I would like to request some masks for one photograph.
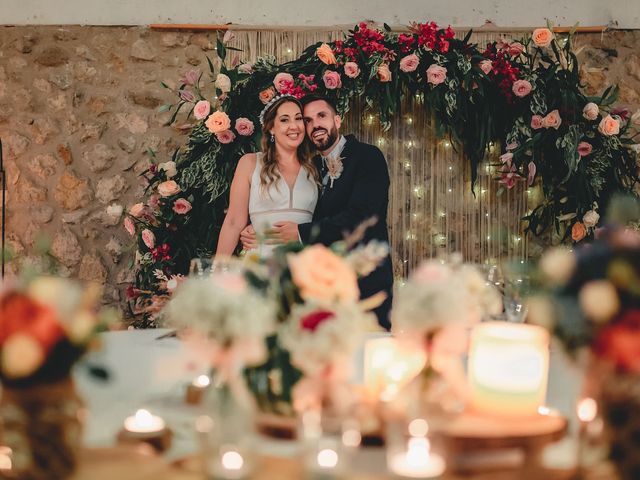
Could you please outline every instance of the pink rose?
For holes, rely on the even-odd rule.
[[[183,79],[181,79],[181,84],[192,86],[196,84],[200,76],[200,71],[198,70],[192,70],[194,69],[187,71],[184,75]]]
[[[441,65],[432,64],[427,70],[427,79],[430,84],[437,85],[442,83],[445,81],[447,73],[447,69]]]
[[[244,74],[251,74],[253,71],[253,65],[250,63],[245,63],[238,66],[238,72]]]
[[[598,105],[592,102],[588,102],[583,109],[583,117],[588,120],[592,121],[597,119],[599,113],[599,109]]]
[[[123,224],[125,229],[129,234],[130,236],[134,236],[135,234],[135,225],[133,221],[130,217],[129,218],[128,216],[124,218]]]
[[[182,198],[178,199],[174,202],[173,211],[179,215],[183,215],[187,213],[192,209],[192,205],[185,199]]]
[[[506,148],[508,152],[509,151],[514,150],[518,148],[519,144],[516,142],[512,142],[508,144],[507,144]]]
[[[526,96],[532,91],[532,86],[530,82],[526,80],[516,80],[514,83],[512,88],[513,92],[516,96],[521,98]]]
[[[377,72],[377,76],[381,83],[390,82],[392,79],[392,74],[390,70],[388,65],[385,63],[383,63],[378,66]]]
[[[137,203],[130,207],[129,212],[130,215],[136,218],[140,218],[143,214],[145,210],[145,207],[143,203]]]
[[[149,249],[150,250],[154,248],[155,244],[155,236],[153,232],[148,229],[144,229],[141,234],[143,242]]]
[[[159,184],[157,188],[159,194],[163,197],[168,197],[176,194],[180,192],[181,190],[177,183],[173,180],[169,180]]]
[[[254,132],[254,125],[252,121],[243,117],[241,117],[236,120],[235,124],[235,128],[239,135],[246,136],[251,136]]]
[[[533,115],[531,121],[531,128],[535,130],[542,128],[544,125],[543,119],[544,118],[539,115]]]
[[[160,204],[159,199],[160,201],[160,196],[156,194],[154,194],[150,196],[148,200],[148,204],[150,208],[155,210],[155,209],[159,208]]]
[[[532,39],[535,45],[539,47],[548,47],[553,39],[553,33],[547,28],[540,28],[534,30],[532,34]]]
[[[553,128],[557,130],[561,124],[562,121],[559,114],[559,111],[556,109],[546,115],[543,119],[543,126],[546,128]]]
[[[358,77],[360,73],[360,69],[357,63],[353,62],[346,62],[344,66],[345,75],[350,78],[354,78]]]
[[[603,135],[607,136],[618,135],[620,128],[620,120],[617,118],[610,115],[606,115],[601,121],[598,127],[598,129]]]
[[[580,142],[578,145],[577,150],[580,156],[580,157],[584,157],[588,155],[592,152],[592,146],[590,143],[586,142]]]
[[[211,107],[209,102],[205,100],[201,100],[196,103],[193,111],[195,118],[199,120],[203,120],[209,115]]]
[[[513,153],[509,152],[506,153],[500,156],[500,160],[502,164],[506,164],[509,168],[511,166],[513,157]]]
[[[294,80],[292,75],[288,73],[280,72],[275,77],[273,81],[276,90],[280,93],[284,90],[290,89],[294,84]]]
[[[407,73],[415,71],[417,69],[419,62],[418,56],[414,54],[411,54],[404,57],[400,60],[400,70]]]
[[[195,100],[195,96],[192,92],[185,90],[180,90],[179,93],[179,97],[184,101],[189,103],[193,103]]]
[[[326,89],[333,90],[339,88],[342,86],[341,82],[341,78],[339,72],[326,70],[323,75],[323,79]]]
[[[536,165],[532,160],[528,165],[528,176],[527,178],[528,182],[528,186],[532,185],[534,181],[537,169]]]
[[[508,47],[508,52],[510,56],[515,57],[516,57],[523,53],[525,49],[524,45],[523,45],[519,42],[512,42]]]
[[[354,302],[359,298],[359,291],[355,272],[345,261],[323,245],[315,244],[296,254],[289,255],[288,260],[294,284],[299,288],[301,297],[307,301],[329,301]]]
[[[478,64],[480,69],[487,75],[491,72],[492,68],[492,61],[487,59],[483,60]]]
[[[228,144],[232,142],[235,138],[235,134],[230,130],[223,130],[225,131],[215,133],[218,140],[221,144]]]

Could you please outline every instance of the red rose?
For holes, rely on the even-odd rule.
[[[315,331],[319,325],[325,321],[335,317],[335,312],[319,310],[307,315],[301,319],[301,328],[308,330]]]
[[[621,371],[633,373],[640,373],[640,309],[634,309],[626,312],[615,321],[601,330],[595,340],[593,348],[596,354],[612,362]]]

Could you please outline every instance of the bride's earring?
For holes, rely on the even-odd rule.
[[[270,138],[270,142],[273,143],[275,142],[275,138],[274,134],[271,134]]]

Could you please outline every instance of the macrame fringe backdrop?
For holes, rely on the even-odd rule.
[[[436,138],[430,116],[424,109],[420,97],[405,97],[400,114],[394,119],[390,130],[383,133],[375,111],[366,111],[363,104],[354,99],[341,131],[354,133],[360,140],[379,146],[388,162],[391,181],[388,220],[391,246],[396,278],[405,277],[423,258],[444,257],[459,251],[466,261],[495,265],[507,260],[524,260],[527,256],[527,240],[520,221],[538,193],[535,187],[528,189],[522,181],[511,190],[505,190],[499,195],[499,184],[495,181],[500,145],[492,147],[485,163],[480,166],[474,194],[471,189],[469,163],[448,139]],[[311,31],[302,29],[291,31],[234,31],[235,37],[228,45],[242,49],[238,54],[242,60],[253,62],[258,56],[274,55],[280,64],[295,59],[307,47],[317,42],[343,38],[342,31]],[[481,32],[473,35],[469,40],[482,46],[502,36],[510,38],[508,33]],[[514,33],[513,38],[518,38],[522,34]],[[466,32],[458,32],[461,39]]]

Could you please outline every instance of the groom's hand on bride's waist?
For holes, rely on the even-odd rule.
[[[298,228],[298,224],[293,222],[283,222],[275,222],[272,227],[265,232],[268,239],[267,244],[282,244],[294,241],[299,241],[300,239]]]
[[[255,231],[252,225],[248,224],[240,233],[240,240],[242,244],[245,251],[256,249],[258,245],[257,243],[257,239]]]

